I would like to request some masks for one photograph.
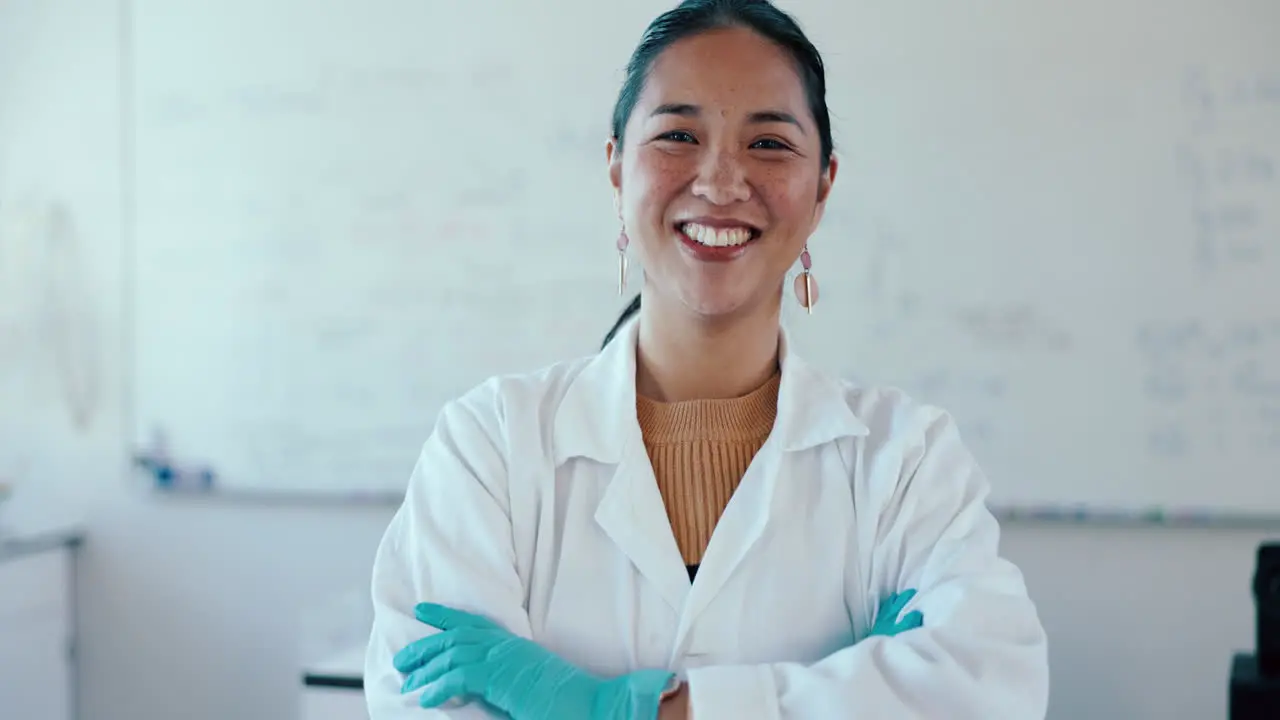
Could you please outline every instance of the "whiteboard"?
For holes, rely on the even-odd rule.
[[[823,299],[811,317],[789,305],[785,320],[806,358],[852,379],[894,385],[951,411],[994,485],[993,503],[1010,507],[1189,508],[1220,512],[1280,512],[1280,286],[1280,154],[1280,4],[1263,0],[1130,0],[843,3],[786,1],[824,54],[841,168],[823,224],[810,245]],[[616,293],[615,218],[605,171],[604,141],[622,70],[647,21],[673,3],[370,0],[356,3],[136,0],[133,25],[135,443],[163,442],[174,457],[215,467],[220,488],[322,494],[399,493],[442,403],[495,373],[524,371],[593,351],[624,302]]]

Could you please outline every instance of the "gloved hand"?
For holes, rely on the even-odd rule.
[[[599,678],[579,669],[531,641],[515,635],[483,617],[431,603],[421,603],[414,608],[417,619],[442,631],[410,644],[395,655],[392,665],[407,676],[401,691],[407,693],[424,687],[419,704],[424,707],[437,707],[456,697],[476,696],[516,720],[560,720],[570,718],[588,720],[654,720],[657,716],[661,697],[674,673],[657,670],[642,670],[614,679]]]
[[[899,633],[922,626],[923,622],[923,613],[916,609],[899,619],[899,615],[917,593],[916,589],[909,589],[901,593],[894,593],[880,603],[875,620],[868,637],[879,635],[890,637]]]

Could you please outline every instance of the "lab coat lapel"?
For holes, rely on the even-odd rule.
[[[636,417],[635,358],[638,322],[632,319],[615,337],[611,343],[587,363],[568,389],[557,413],[553,432],[557,465],[579,456],[596,461],[607,478],[593,520],[677,614],[683,606],[689,587],[688,575],[673,534]]]
[[[678,655],[688,651],[691,631],[698,617],[707,609],[735,571],[746,559],[769,525],[774,495],[778,487],[780,454],[777,442],[771,436],[753,459],[715,527],[699,568],[680,621],[674,650]]]
[[[594,517],[596,523],[658,593],[681,617],[675,650],[683,653],[697,617],[707,609],[771,524],[788,520],[773,517],[774,497],[790,483],[803,483],[806,478],[787,477],[787,456],[839,438],[867,434],[869,428],[853,414],[846,395],[848,388],[837,380],[811,368],[789,350],[789,339],[784,330],[780,338],[781,378],[775,427],[745,474],[714,531],[691,590],[636,419],[635,364],[638,322],[632,319],[605,349],[588,361],[566,391],[556,416],[553,433],[557,466],[577,456],[595,460],[609,476]]]
[[[689,581],[648,456],[642,443],[634,443],[629,447],[606,489],[595,515],[596,522],[635,567],[638,573],[648,581],[677,614],[682,610],[689,591]]]
[[[789,477],[786,472],[788,455],[844,437],[866,435],[869,431],[866,425],[853,414],[845,394],[847,389],[839,380],[816,371],[791,351],[786,331],[781,333],[779,353],[782,374],[774,427],[769,437],[753,459],[715,528],[701,564],[680,623],[675,649],[678,654],[687,651],[691,632],[697,619],[710,605],[732,575],[746,559],[772,523],[787,523],[792,519],[775,517],[776,493],[788,491],[788,485],[804,483],[807,478]]]

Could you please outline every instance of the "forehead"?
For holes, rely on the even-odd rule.
[[[788,110],[798,117],[808,118],[806,98],[802,79],[789,52],[763,36],[744,28],[728,28],[705,32],[676,42],[662,52],[652,64],[639,105],[646,108],[673,102],[693,104],[724,114],[757,111],[765,107]]]

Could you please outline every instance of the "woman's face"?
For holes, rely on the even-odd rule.
[[[610,176],[623,225],[646,273],[646,306],[655,292],[660,305],[685,308],[706,318],[734,315],[777,304],[781,284],[819,221],[836,169],[835,159],[822,171],[819,131],[809,110],[804,85],[788,52],[750,30],[734,28],[703,33],[674,43],[654,60],[643,92],[627,124],[622,148],[611,141],[608,148]]]

